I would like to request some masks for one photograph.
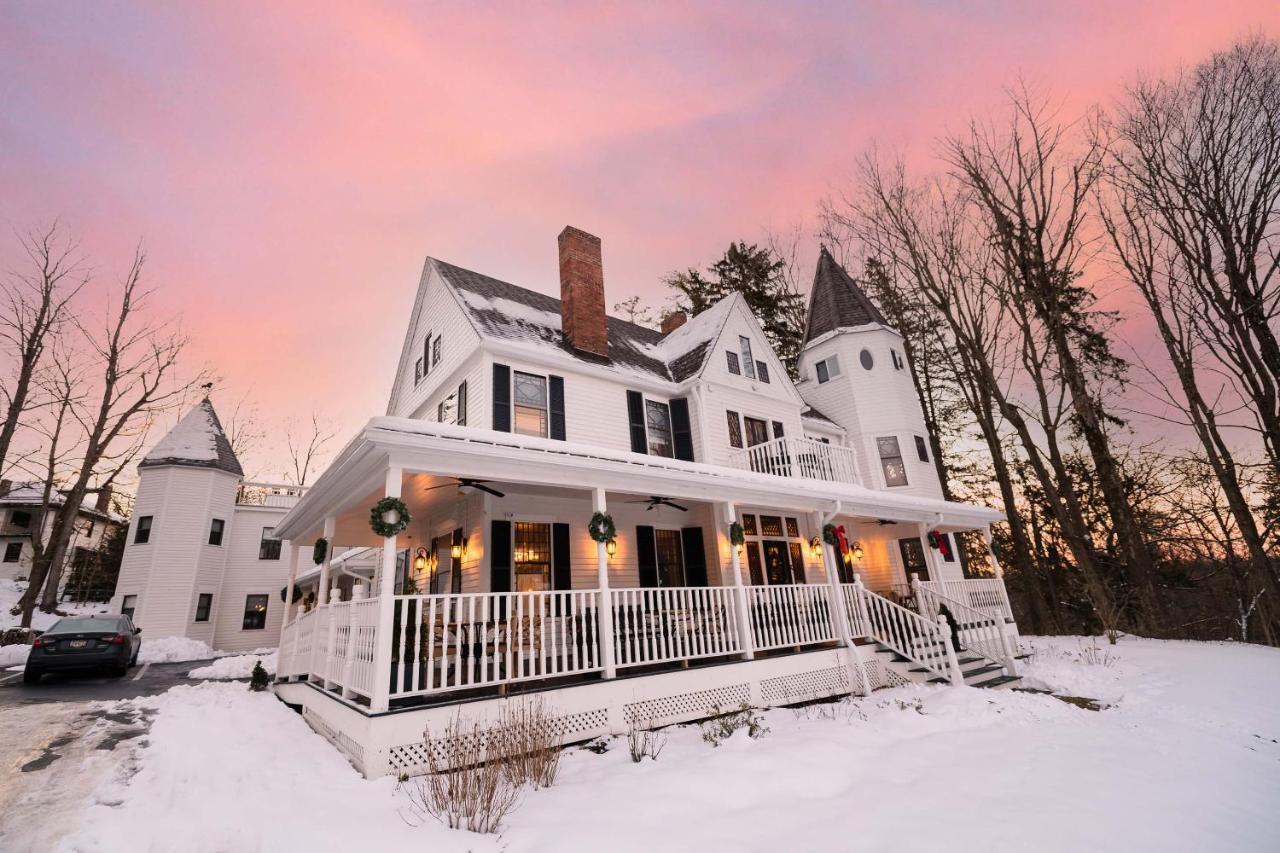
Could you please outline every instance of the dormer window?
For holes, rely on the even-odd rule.
[[[840,366],[836,355],[832,355],[815,363],[815,372],[818,383],[823,384],[829,381],[834,377],[840,375]]]
[[[751,379],[756,379],[755,368],[755,363],[753,358],[750,339],[745,336],[740,336],[740,350],[743,370],[746,376]]]
[[[741,373],[739,358],[737,354],[726,349],[727,368],[729,373],[735,375],[740,375]]]

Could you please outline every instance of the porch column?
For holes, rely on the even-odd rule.
[[[336,528],[336,517],[327,517],[324,521],[322,537],[326,540],[326,553],[321,565],[317,603],[322,606],[328,604],[330,579],[331,563],[333,552],[333,539]]]
[[[939,564],[934,555],[934,549],[929,545],[928,538],[928,534],[930,527],[929,522],[919,522],[920,537],[923,547],[928,572],[930,581],[942,582],[942,578]],[[911,583],[911,578],[907,578],[908,583]]]
[[[597,542],[597,581],[599,593],[598,616],[599,650],[604,679],[614,679],[616,675],[612,602],[610,588],[607,546],[605,542]],[[594,488],[593,493],[593,512],[606,513],[606,496],[604,488]]]
[[[383,539],[381,568],[378,589],[378,622],[375,636],[373,682],[371,710],[375,712],[385,711],[388,707],[391,682],[391,656],[393,639],[391,633],[394,616],[395,572],[396,564],[397,537],[393,535]],[[395,466],[387,468],[384,496],[397,498],[401,496],[403,469]]]
[[[754,641],[752,636],[747,596],[742,580],[740,560],[737,547],[727,533],[727,527],[736,521],[736,506],[731,501],[721,504],[724,521],[724,529],[718,535],[728,537],[733,585],[738,635],[743,659],[750,660],[754,658]]]
[[[297,569],[299,558],[299,549],[290,547],[290,566],[287,584],[285,588],[285,601],[281,627],[281,640],[283,641],[285,629],[293,620],[293,590],[297,575]],[[293,647],[297,643],[294,637],[290,647],[286,648],[282,641],[278,652],[277,673],[277,681],[287,680],[287,676],[281,676],[280,673],[287,672],[287,661],[292,657]]]
[[[810,518],[821,542],[825,570],[830,591],[830,596],[835,615],[834,619],[839,639],[844,648],[851,692],[855,683],[859,685],[864,696],[869,696],[871,692],[867,671],[862,663],[860,650],[854,639],[848,616],[848,611],[845,592],[839,578],[839,553],[822,538],[822,527],[836,516],[834,512],[826,519],[820,512],[814,512]]]

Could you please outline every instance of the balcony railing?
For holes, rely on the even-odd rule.
[[[290,508],[295,505],[306,491],[306,487],[281,484],[276,484],[253,482],[245,482],[240,485],[237,495],[236,504],[246,506],[256,506]]]
[[[782,437],[734,452],[730,457],[731,466],[738,469],[781,476],[860,484],[853,449],[804,438]]]

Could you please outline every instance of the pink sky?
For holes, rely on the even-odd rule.
[[[818,200],[843,184],[853,158],[875,140],[924,159],[937,135],[1000,102],[1001,88],[1021,73],[1074,105],[1106,101],[1140,70],[1163,73],[1253,32],[1280,33],[1280,3],[1220,2],[1094,3],[607,4],[478,6],[287,3],[129,4],[9,3],[0,12],[0,217],[10,230],[61,217],[109,279],[121,271],[136,240],[145,240],[164,312],[180,315],[193,338],[189,363],[210,365],[222,375],[221,401],[251,394],[273,427],[318,410],[347,435],[370,416],[382,413],[421,265],[428,254],[545,292],[558,292],[555,235],[569,222],[603,237],[609,302],[636,294],[660,303],[662,273],[715,259],[732,238],[761,239],[766,229],[815,224]],[[266,447],[250,465],[259,476],[280,476]]]

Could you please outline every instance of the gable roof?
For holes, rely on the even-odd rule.
[[[876,324],[887,325],[885,318],[859,285],[835,260],[824,245],[821,249],[810,296],[804,344],[839,328]]]
[[[44,484],[38,482],[14,483],[8,491],[0,495],[0,507],[40,507],[44,505]],[[127,519],[111,511],[101,511],[91,504],[81,504],[79,514],[102,518],[118,523],[124,523]],[[49,497],[48,506],[59,507],[65,503],[66,495],[61,490],[53,489]]]
[[[599,364],[599,359],[578,352],[565,340],[561,327],[561,301],[556,298],[435,259],[429,259],[442,278],[454,291],[477,331],[482,337],[543,347],[584,362]],[[704,364],[712,342],[727,318],[730,299],[725,299],[666,336],[659,331],[612,316],[607,316],[609,364],[616,369],[680,383],[697,374]]]
[[[228,472],[242,477],[244,472],[222,427],[210,400],[206,397],[183,417],[148,453],[140,464],[139,468],[168,465],[211,468]]]

